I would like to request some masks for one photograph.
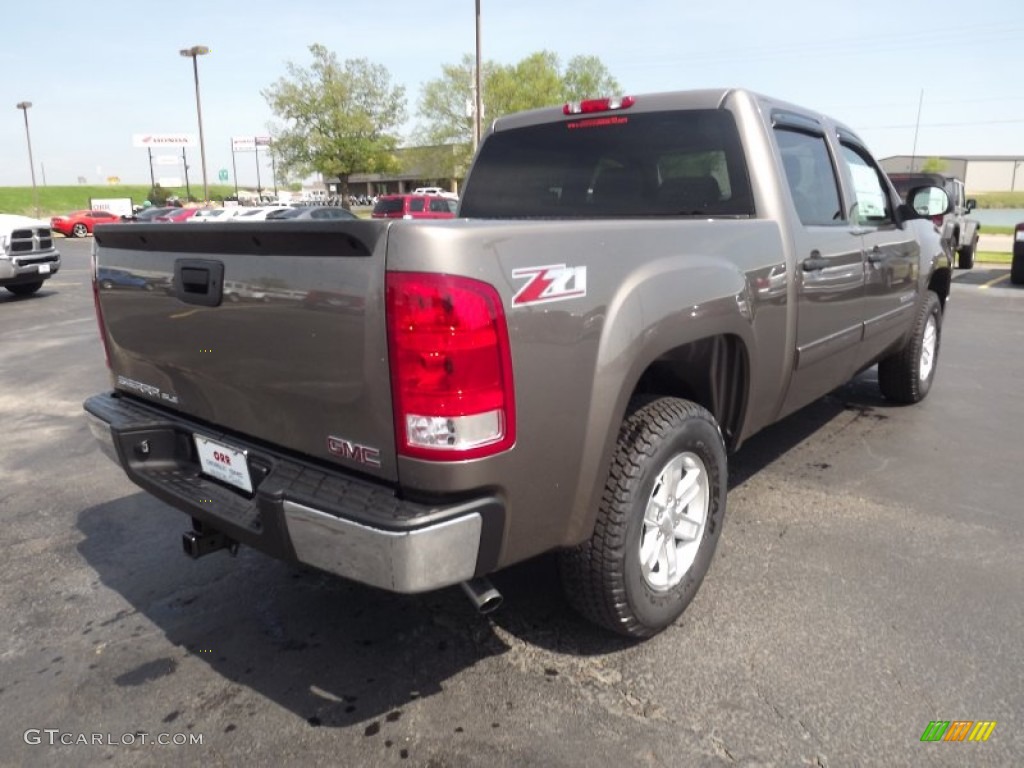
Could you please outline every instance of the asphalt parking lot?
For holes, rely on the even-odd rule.
[[[919,407],[892,407],[878,397],[874,370],[753,439],[732,460],[728,517],[715,563],[699,595],[678,625],[643,645],[604,635],[571,613],[562,599],[551,559],[541,559],[496,576],[506,604],[489,618],[476,615],[458,588],[415,598],[394,596],[242,551],[236,559],[221,552],[193,563],[180,553],[186,518],[140,492],[95,448],[82,416],[81,401],[108,386],[88,285],[89,240],[62,240],[63,270],[34,297],[17,298],[0,289],[3,336],[0,375],[3,432],[0,513],[7,548],[0,567],[0,765],[127,765],[566,766],[1017,766],[1024,751],[1024,483],[1020,465],[1024,415],[1024,289],[1008,285],[1008,268],[983,266],[956,275],[935,386]],[[931,720],[997,721],[986,743],[921,743],[921,735]]]

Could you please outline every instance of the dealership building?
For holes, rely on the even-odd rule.
[[[1024,191],[1024,157],[1018,156],[968,155],[964,156],[939,156],[935,157],[915,156],[895,156],[882,159],[879,163],[887,173],[900,173],[922,171],[925,164],[934,169],[938,160],[940,171],[944,175],[962,179],[969,193]]]

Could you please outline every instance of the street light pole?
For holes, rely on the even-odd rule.
[[[481,139],[481,119],[482,105],[481,82],[481,43],[480,20],[480,0],[475,0],[475,31],[476,35],[475,58],[474,89],[474,114],[473,137],[473,148],[474,154]]]
[[[26,101],[17,103],[16,108],[21,109],[24,115],[24,119],[32,182],[35,216],[39,219],[40,213],[38,193],[34,168],[34,164],[27,111],[32,106],[32,102]]]
[[[180,50],[180,55],[184,57],[191,57],[193,64],[195,89],[199,132],[204,198],[204,202],[209,200],[204,138],[198,73],[197,56],[209,54],[211,50],[205,46],[194,46],[187,49]]]

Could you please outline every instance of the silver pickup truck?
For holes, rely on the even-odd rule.
[[[114,389],[84,402],[92,429],[104,449],[140,487],[193,518],[183,546],[192,557],[242,544],[390,591],[413,593],[461,584],[482,610],[501,600],[485,576],[538,554],[558,550],[568,600],[586,616],[611,630],[636,638],[652,635],[679,617],[708,571],[726,512],[727,456],[747,438],[877,363],[881,391],[896,403],[912,403],[926,397],[934,377],[952,265],[927,214],[940,215],[949,200],[939,188],[913,189],[902,202],[855,132],[819,114],[742,90],[709,90],[587,101],[496,120],[476,155],[455,220],[119,226],[96,228],[94,267],[138,274],[146,287],[96,288],[98,317]],[[225,302],[226,282],[250,286],[253,297]]]
[[[59,271],[61,264],[60,254],[55,246],[53,235],[48,222],[11,214],[0,214],[0,285],[11,293],[20,296],[33,294],[41,288],[44,282]]]

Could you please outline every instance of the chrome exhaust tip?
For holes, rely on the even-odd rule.
[[[467,581],[461,582],[460,586],[480,614],[487,614],[493,612],[502,604],[503,598],[501,594],[486,577],[480,577]]]

